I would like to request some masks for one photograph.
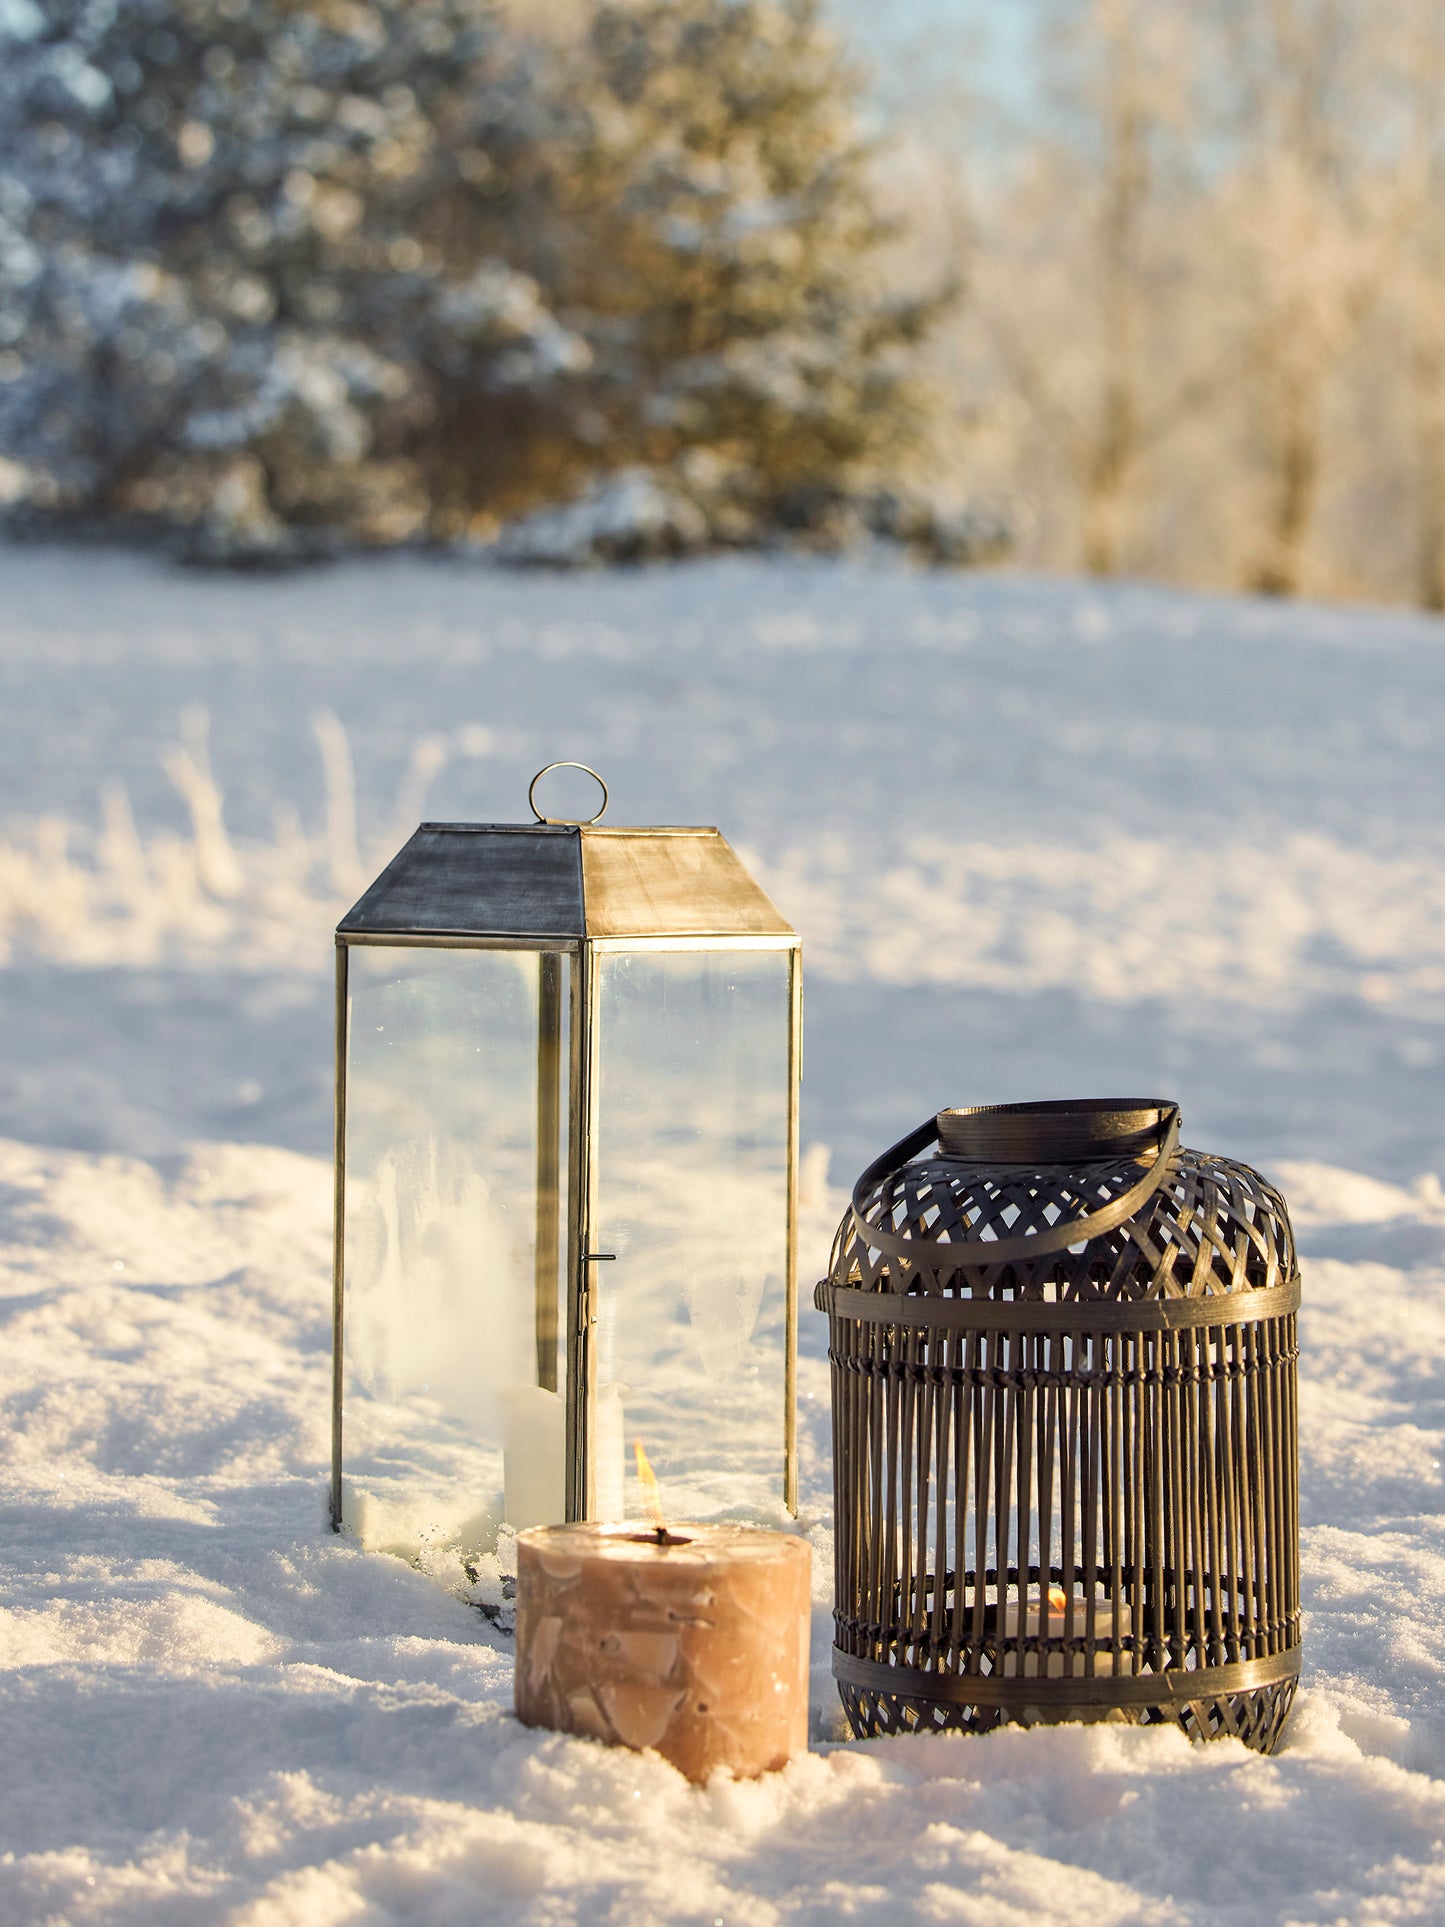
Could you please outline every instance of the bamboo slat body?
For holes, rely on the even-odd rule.
[[[816,1301],[830,1317],[837,1520],[834,1672],[855,1734],[965,1729],[1082,1718],[1176,1723],[1196,1738],[1234,1735],[1263,1752],[1275,1745],[1297,1685],[1300,1643],[1296,1402],[1298,1272],[1284,1200],[1245,1166],[1174,1148],[1148,1201],[1121,1225],[1034,1259],[989,1265],[987,1224],[1012,1241],[1093,1214],[1137,1185],[1148,1154],[1076,1156],[1068,1165],[932,1156],[908,1160],[856,1194]]]

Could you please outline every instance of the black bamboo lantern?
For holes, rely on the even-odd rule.
[[[1181,1148],[1176,1105],[1130,1100],[1008,1105],[942,1112],[883,1155],[860,1178],[815,1301],[830,1317],[837,1524],[834,1674],[854,1733],[988,1729],[1003,1723],[1107,1718],[1179,1725],[1196,1738],[1235,1735],[1262,1752],[1274,1748],[1293,1696],[1300,1666],[1296,1369],[1299,1274],[1284,1200],[1245,1165]]]
[[[531,825],[423,824],[337,929],[335,1336],[332,1509],[334,1526],[413,1557],[430,1546],[486,1555],[503,1527],[641,1515],[630,1442],[641,1435],[681,1517],[766,1519],[795,1509],[795,1194],[801,979],[798,940],[715,828],[627,829],[539,816]]]

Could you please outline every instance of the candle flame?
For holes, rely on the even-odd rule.
[[[642,1441],[639,1437],[634,1440],[634,1446],[637,1474],[649,1516],[660,1532],[666,1530],[666,1521],[662,1506],[659,1482],[645,1452]]]
[[[1063,1613],[1067,1604],[1067,1597],[1065,1591],[1060,1587],[1052,1585],[1048,1589],[1047,1596],[1048,1608],[1051,1613]]]

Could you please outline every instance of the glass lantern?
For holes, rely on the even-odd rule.
[[[424,823],[338,926],[332,1519],[367,1544],[415,1556],[431,1547],[486,1555],[503,1526],[646,1516],[632,1446],[642,1439],[674,1518],[780,1520],[795,1510],[795,1219],[801,988],[800,942],[715,828],[628,829],[543,817],[525,826]]]

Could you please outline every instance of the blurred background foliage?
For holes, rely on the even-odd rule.
[[[28,510],[166,521],[189,529],[196,554],[292,554],[341,535],[364,542],[477,537],[595,485],[590,524],[611,522],[613,543],[677,547],[750,541],[789,523],[828,538],[829,519],[898,467],[920,412],[907,359],[931,305],[887,286],[878,260],[885,233],[853,107],[857,84],[807,0],[642,0],[532,21],[474,0],[0,0],[8,40],[0,80],[5,355],[0,441]],[[509,552],[541,561],[598,528],[523,524]]]
[[[932,342],[930,366],[951,406],[949,439],[976,490],[1002,492],[1016,509],[1018,554],[1024,562],[1220,587],[1445,605],[1445,9],[1438,0],[1032,0],[1005,8],[962,0],[917,0],[894,40],[877,41],[882,17],[849,0],[858,27],[888,55],[890,113],[900,131],[891,204],[915,215],[907,275],[947,269],[964,281],[965,297]]]
[[[0,0],[0,491],[10,523],[159,530],[203,560],[278,560],[353,544],[463,540],[518,562],[562,563],[787,540],[830,549],[887,535],[936,560],[973,561],[1009,550],[1024,563],[1262,590],[1445,603],[1445,8],[1431,0],[912,0],[886,9],[838,0],[827,18],[805,0]]]

